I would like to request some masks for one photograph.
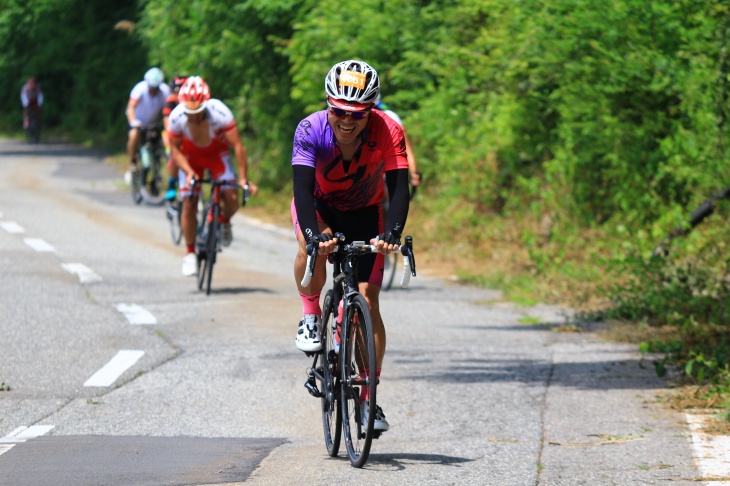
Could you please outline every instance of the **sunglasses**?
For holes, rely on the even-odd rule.
[[[362,120],[370,113],[371,109],[369,109],[362,111],[347,111],[336,107],[328,103],[329,108],[331,113],[337,117],[342,118],[348,115],[352,116],[353,119],[358,120]]]

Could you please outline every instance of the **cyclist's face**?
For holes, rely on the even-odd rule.
[[[205,118],[205,113],[206,112],[202,111],[201,112],[192,114],[190,113],[187,114],[189,124],[197,125],[203,122]]]
[[[345,145],[355,143],[366,126],[369,118],[369,111],[362,119],[355,119],[351,112],[346,112],[345,116],[336,116],[342,112],[336,113],[336,109],[328,108],[328,121],[336,137],[338,144]]]

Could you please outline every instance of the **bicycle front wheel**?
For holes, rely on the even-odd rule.
[[[341,407],[345,441],[351,465],[358,468],[363,466],[368,458],[374,433],[374,419],[376,407],[376,354],[372,320],[368,305],[363,296],[358,294],[353,297],[347,308],[340,352],[341,392]],[[366,407],[371,412],[365,417],[363,412]]]
[[[207,255],[205,263],[205,279],[206,295],[210,295],[213,269],[216,259],[218,247],[219,229],[218,219],[220,214],[220,206],[213,204],[210,210],[211,220],[207,222],[207,231],[206,254]]]
[[[182,238],[181,220],[182,202],[175,200],[169,203],[166,208],[166,215],[170,224],[170,233],[172,241],[175,245],[179,245]]]
[[[329,455],[333,458],[338,454],[341,436],[342,420],[341,410],[339,406],[339,381],[337,377],[337,366],[338,356],[334,349],[336,326],[334,315],[333,292],[329,289],[324,300],[322,320],[323,332],[323,353],[321,358],[323,382],[321,384],[322,397],[321,402],[325,444]]]
[[[140,186],[140,194],[146,205],[155,206],[159,206],[163,204],[165,195],[161,188],[162,183],[161,176],[161,163],[160,158],[154,154],[152,163],[149,168],[145,169],[144,179]]]
[[[139,166],[136,171],[131,172],[131,178],[130,187],[132,199],[134,203],[138,205],[142,202],[143,198],[141,192],[141,188],[144,184],[145,175],[146,171],[143,167]]]

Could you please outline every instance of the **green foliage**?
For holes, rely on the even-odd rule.
[[[1,0],[0,5],[0,44],[5,46],[0,54],[1,87],[8,95],[0,103],[2,111],[14,115],[3,120],[2,129],[18,129],[22,118],[18,92],[28,76],[36,75],[44,92],[44,124],[68,131],[125,132],[126,122],[123,114],[129,91],[147,67],[146,54],[139,42],[125,31],[115,29],[116,22],[126,19],[134,20],[136,13],[136,2],[127,0]]]
[[[253,180],[278,189],[288,186],[290,171],[291,142],[294,129],[303,114],[301,106],[289,98],[292,85],[288,60],[280,52],[290,36],[297,16],[306,10],[306,1],[211,1],[199,0],[183,4],[169,0],[147,0],[141,30],[153,60],[161,65],[166,73],[202,75],[210,86],[213,97],[221,99],[232,108],[250,155]]]
[[[652,327],[667,329],[665,338],[654,338],[640,344],[640,351],[665,354],[664,358],[656,362],[657,373],[663,376],[669,366],[673,366],[698,383],[709,383],[730,393],[730,290],[730,283],[726,277],[730,272],[730,254],[724,240],[728,234],[716,224],[685,242],[677,242],[672,248],[672,259],[654,259],[647,261],[640,259],[626,259],[620,268],[625,277],[620,285],[615,285],[610,292],[613,304],[606,314],[610,318],[641,322]]]

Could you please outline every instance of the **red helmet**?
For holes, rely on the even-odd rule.
[[[188,76],[183,76],[177,75],[179,76],[174,76],[173,81],[173,89],[177,89],[178,90],[182,87],[186,80],[187,80]]]
[[[177,100],[185,106],[185,112],[189,114],[193,114],[201,112],[205,107],[207,101],[211,98],[209,89],[207,83],[199,76],[190,76],[185,82],[180,90]]]

